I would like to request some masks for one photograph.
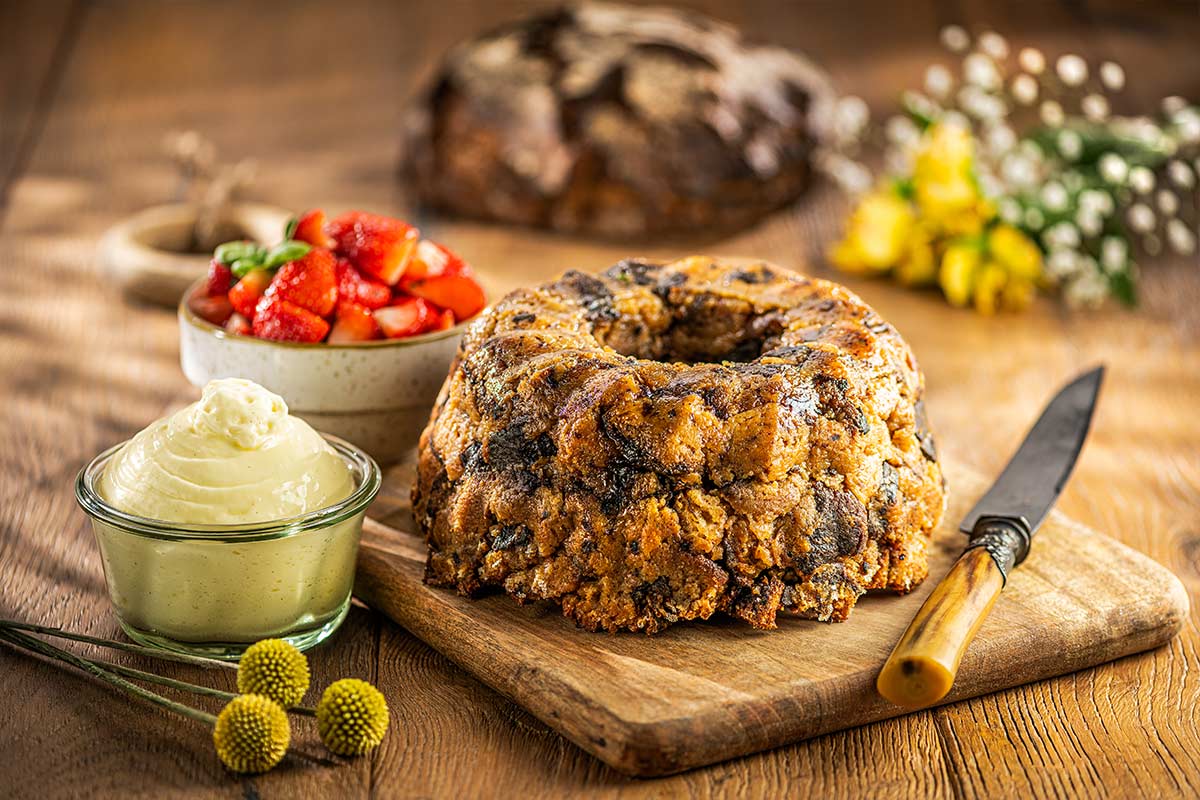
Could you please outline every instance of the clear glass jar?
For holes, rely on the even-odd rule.
[[[135,642],[208,657],[236,660],[251,643],[264,638],[281,638],[304,650],[315,645],[335,631],[348,612],[364,515],[382,485],[379,466],[362,450],[333,436],[324,436],[352,472],[356,488],[345,500],[314,512],[273,522],[244,525],[180,524],[128,515],[106,503],[95,488],[110,458],[124,446],[124,442],[101,453],[79,473],[76,483],[76,499],[91,519],[101,554],[109,594],[123,629]]]

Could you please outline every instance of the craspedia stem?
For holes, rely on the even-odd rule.
[[[226,669],[236,669],[236,664],[213,659],[179,653],[71,632],[60,628],[39,625],[6,619],[0,619],[0,629],[22,630],[71,640],[148,656],[162,660],[167,660],[207,667],[220,667]]]

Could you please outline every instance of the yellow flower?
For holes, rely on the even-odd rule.
[[[306,657],[294,646],[280,639],[267,639],[257,642],[247,649],[239,661],[237,675],[238,691],[244,694],[256,694],[268,697],[286,708],[298,705],[309,687],[310,675]]]
[[[938,277],[938,281],[948,301],[955,306],[964,307],[970,303],[975,287],[976,274],[980,266],[982,254],[979,248],[973,244],[960,242],[950,245],[942,256]]]
[[[933,125],[927,132],[920,145],[915,159],[913,181],[915,200],[925,222],[952,235],[971,235],[979,232],[985,222],[995,215],[994,206],[981,195],[973,174],[974,142],[968,129],[960,124],[941,122]]]
[[[221,760],[230,770],[242,773],[264,772],[275,766],[286,754],[290,741],[290,730],[286,712],[274,701],[260,695],[240,695],[229,702],[220,713],[213,730],[214,745]]]
[[[920,286],[933,283],[937,275],[937,267],[931,234],[923,225],[917,225],[910,236],[907,250],[895,269],[895,277],[902,284],[908,286]]]
[[[1008,281],[1008,275],[1004,268],[993,261],[988,261],[976,272],[973,291],[974,306],[978,312],[987,315],[993,314],[1000,306],[1004,289]]]
[[[850,273],[883,272],[895,266],[905,252],[916,217],[909,203],[889,189],[879,189],[863,198],[848,220],[845,237],[832,248],[829,254],[831,261],[842,270]]]
[[[326,747],[335,754],[346,756],[360,755],[378,746],[386,732],[389,720],[389,711],[384,696],[371,684],[361,680],[348,678],[336,681],[325,690],[316,710],[319,735]]]
[[[1042,254],[1034,242],[1017,229],[1009,225],[1001,224],[993,228],[988,237],[988,247],[991,255],[1012,273],[1030,282],[1037,280],[1042,275]]]

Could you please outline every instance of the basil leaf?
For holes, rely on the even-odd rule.
[[[273,247],[266,255],[263,265],[265,269],[275,269],[286,263],[304,257],[313,248],[309,243],[289,239]]]
[[[250,272],[262,268],[262,264],[260,260],[249,258],[242,258],[234,261],[230,266],[231,271],[234,276],[240,279]]]
[[[254,242],[240,240],[223,243],[214,250],[214,257],[218,262],[232,266],[234,262],[247,259],[260,261],[265,254],[263,248]]]
[[[286,240],[291,240],[298,226],[299,221],[298,217],[293,216],[288,221],[285,227],[284,238]]]

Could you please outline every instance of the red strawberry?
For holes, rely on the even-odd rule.
[[[245,318],[253,320],[258,302],[270,285],[272,278],[271,272],[264,269],[257,269],[249,272],[229,290],[228,298],[234,309]]]
[[[214,259],[210,262],[206,287],[206,294],[211,297],[226,295],[232,283],[232,273],[229,267]]]
[[[269,296],[277,296],[322,317],[332,313],[338,298],[338,284],[335,269],[336,260],[331,252],[321,247],[315,247],[302,258],[286,263],[278,269],[266,293]]]
[[[244,316],[238,313],[234,313],[229,317],[224,326],[225,330],[230,333],[247,336],[252,335],[252,327],[250,321]]]
[[[355,263],[358,268],[389,285],[395,285],[403,275],[411,259],[419,237],[419,230],[402,221],[374,214],[356,211],[344,214],[332,220],[326,227],[326,232],[336,241],[335,250]]]
[[[315,209],[307,212],[300,217],[297,222],[291,238],[297,240],[306,242],[317,247],[330,248],[334,247],[334,241],[324,232],[325,214],[321,209]]]
[[[388,285],[367,279],[347,259],[338,259],[336,266],[339,300],[344,300],[373,310],[387,305],[392,297],[392,290]]]
[[[418,244],[413,258],[404,274],[404,280],[407,281],[440,275],[448,271],[453,272],[460,271],[465,265],[462,259],[447,248],[430,240],[423,239]]]
[[[486,304],[483,290],[474,278],[469,268],[464,266],[459,272],[447,272],[440,275],[404,283],[404,289],[412,295],[426,299],[440,307],[452,310],[457,320],[466,320],[478,313]]]
[[[189,306],[194,313],[201,318],[215,325],[223,325],[234,312],[233,307],[226,296],[209,297],[196,293],[189,299]]]
[[[424,332],[429,322],[437,312],[430,304],[420,298],[408,297],[400,297],[389,306],[375,311],[374,316],[376,322],[388,338],[399,338],[411,336]]]
[[[338,304],[337,319],[331,330],[328,339],[328,343],[345,343],[371,340],[381,338],[383,334],[375,320],[370,309],[350,302],[343,301]]]
[[[319,316],[293,303],[278,296],[266,295],[260,302],[253,321],[252,330],[254,335],[260,338],[281,341],[304,342],[314,343],[323,340],[329,331],[330,325]]]
[[[433,332],[450,329],[456,324],[454,313],[448,309],[443,309],[432,323],[428,329],[429,332]]]

